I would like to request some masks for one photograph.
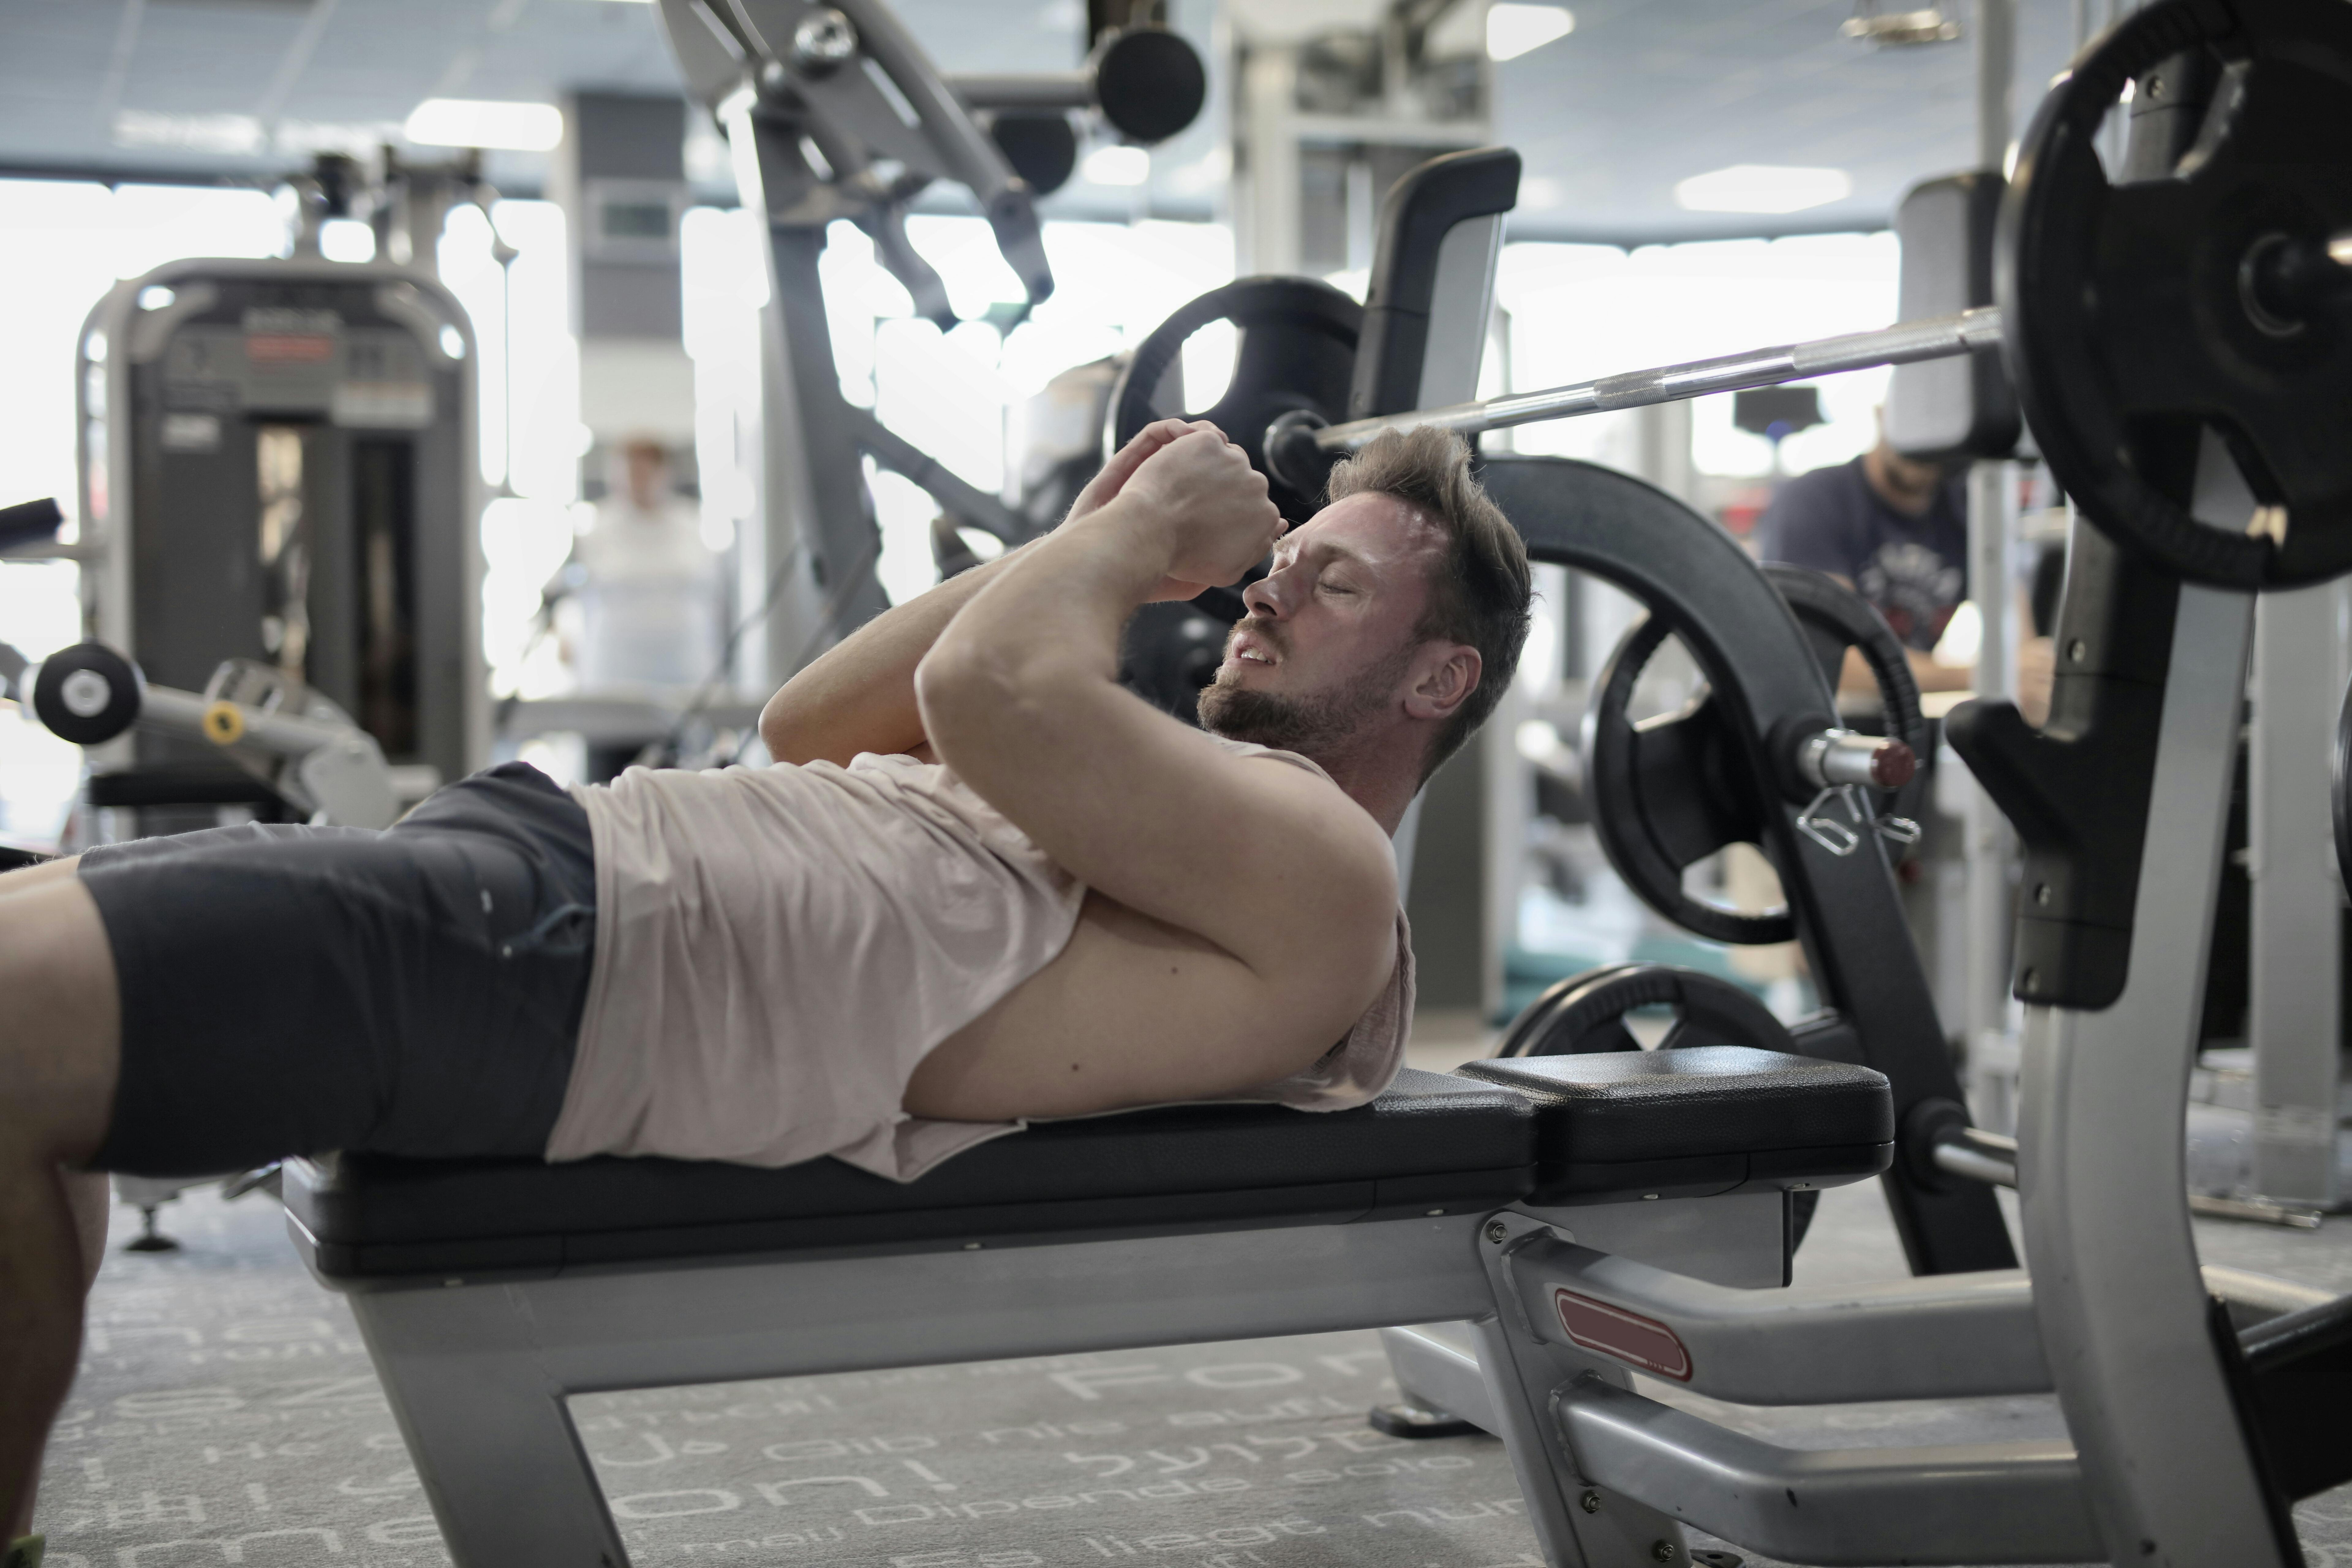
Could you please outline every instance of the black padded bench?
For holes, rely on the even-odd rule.
[[[1864,1068],[1725,1046],[1677,1051],[1475,1062],[1453,1076],[1408,1070],[1373,1104],[1328,1115],[1256,1106],[1185,1107],[1045,1124],[961,1154],[919,1182],[897,1184],[826,1159],[779,1171],[662,1161],[425,1162],[360,1156],[289,1163],[284,1194],[297,1245],[321,1282],[347,1291],[456,1562],[468,1565],[627,1561],[562,1406],[565,1395],[592,1391],[1480,1318],[1497,1310],[1477,1241],[1486,1216],[1507,1210],[1550,1217],[1585,1243],[1739,1286],[1785,1282],[1787,1193],[1863,1179],[1888,1165],[1894,1124],[1885,1079]]]

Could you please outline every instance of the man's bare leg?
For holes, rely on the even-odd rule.
[[[77,873],[80,856],[71,856],[42,862],[0,875],[0,897],[34,889],[73,878]]]
[[[82,1221],[92,1214],[103,1225],[103,1178],[73,1172],[100,1148],[110,1116],[120,1056],[119,1007],[112,955],[95,902],[76,878],[20,872],[0,883],[0,1545],[29,1530],[33,1495],[48,1428],[69,1387],[79,1354],[84,1292],[102,1249],[85,1241]]]

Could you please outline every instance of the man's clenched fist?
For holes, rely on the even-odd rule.
[[[1169,552],[1165,574],[1174,583],[1204,586],[1232,584],[1265,556],[1286,526],[1268,497],[1266,480],[1251,466],[1245,453],[1213,426],[1199,425],[1160,446],[1136,467],[1119,495],[1142,525],[1156,531]]]

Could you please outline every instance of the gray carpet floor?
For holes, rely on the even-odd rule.
[[[1399,1443],[1367,1427],[1364,1409],[1393,1391],[1373,1334],[1342,1334],[625,1394],[577,1400],[573,1409],[635,1563],[842,1564],[849,1568],[1102,1568],[1129,1562],[1183,1568],[1540,1568],[1502,1446],[1483,1436]],[[51,1535],[50,1568],[266,1568],[333,1562],[359,1568],[425,1568],[446,1562],[347,1309],[303,1272],[267,1198],[226,1204],[203,1190],[163,1211],[179,1253],[125,1253],[137,1217],[121,1209],[76,1386],[49,1456],[37,1523]],[[1718,1405],[1653,1385],[1647,1390],[1777,1442],[1813,1447],[2063,1436],[2050,1399],[1912,1403],[1780,1413]],[[2199,1220],[2205,1259],[2352,1289],[2352,1217],[2311,1233]],[[1874,1184],[1832,1192],[1799,1261],[1800,1279],[1822,1281],[1899,1278],[1901,1259]],[[2352,1568],[2352,1489],[2315,1500],[2297,1510],[2311,1563]]]

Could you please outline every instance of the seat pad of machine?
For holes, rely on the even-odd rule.
[[[916,1182],[899,1184],[827,1158],[782,1169],[650,1159],[430,1161],[343,1154],[288,1163],[283,1194],[299,1244],[322,1279],[359,1287],[437,1274],[533,1273],[676,1258],[1228,1229],[1286,1224],[1330,1224],[1494,1209],[1534,1195],[1595,1109],[1623,1100],[1607,1126],[1610,1143],[1647,1131],[1705,1191],[1732,1191],[1752,1181],[1751,1145],[1789,1151],[1791,1126],[1803,1129],[1828,1185],[1859,1163],[1883,1169],[1892,1123],[1885,1079],[1865,1069],[1743,1049],[1736,1071],[1640,1075],[1604,1057],[1545,1058],[1568,1065],[1538,1083],[1498,1082],[1408,1068],[1371,1104],[1328,1114],[1261,1105],[1181,1106],[1043,1123],[961,1154]],[[1664,1054],[1696,1058],[1738,1047],[1702,1047]],[[1589,1076],[1581,1094],[1554,1089]],[[1585,1202],[1607,1184],[1584,1181]]]

